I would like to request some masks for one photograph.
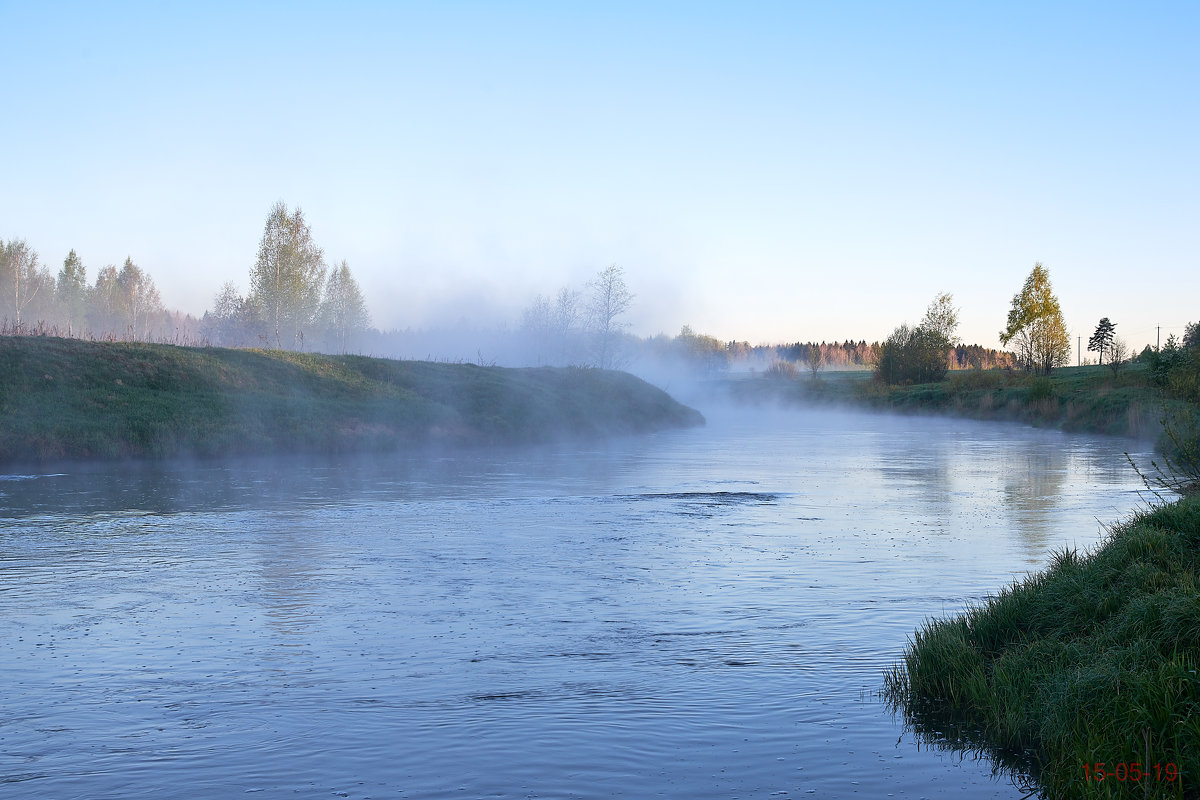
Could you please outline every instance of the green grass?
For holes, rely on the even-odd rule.
[[[799,402],[843,403],[906,413],[949,414],[977,419],[1019,421],[1042,427],[1055,427],[1070,431],[1152,438],[1157,437],[1165,410],[1181,404],[1168,398],[1153,382],[1144,364],[1131,364],[1115,376],[1108,367],[1095,366],[1057,369],[1048,377],[1033,376],[1017,371],[991,370],[952,371],[945,380],[936,383],[889,387],[873,381],[869,371],[823,373],[818,381],[802,377],[792,380],[763,378],[731,382],[732,393],[741,399],[770,398]]]
[[[1005,768],[1033,774],[1047,798],[1200,798],[1200,498],[1196,495],[1149,510],[1115,529],[1095,552],[1082,556],[1073,551],[1059,553],[1047,570],[1006,589],[996,597],[956,618],[930,621],[917,631],[903,661],[886,676],[886,694],[918,734],[943,746],[986,752]],[[1128,766],[1123,780],[1087,781],[1083,764],[1141,764],[1144,771],[1172,764],[1181,778],[1131,780]]]
[[[949,411],[957,415],[986,419],[1005,419],[1073,431],[1144,437],[1156,436],[1164,400],[1162,392],[1151,383],[1144,367],[1134,364],[1115,377],[1106,367],[1063,368],[1046,377],[999,371],[965,371],[953,374],[944,382],[924,386],[892,387],[878,391],[871,399],[881,405],[910,410]]]
[[[182,347],[133,343],[101,343],[46,337],[0,337],[0,462],[41,462],[58,459],[104,459],[304,452],[381,451],[429,443],[478,444],[539,442],[564,437],[591,437],[636,433],[703,423],[699,414],[633,376],[618,372],[584,369],[515,369],[285,352]]]

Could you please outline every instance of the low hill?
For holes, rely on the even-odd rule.
[[[138,343],[106,343],[47,337],[0,337],[0,462],[35,462],[62,459],[101,459],[307,452],[380,451],[431,443],[464,444],[521,443],[639,433],[703,424],[703,417],[660,390],[624,372],[578,368],[507,368],[272,351],[194,348]]]

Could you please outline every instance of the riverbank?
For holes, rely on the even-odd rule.
[[[1108,367],[1094,366],[1056,369],[1049,377],[1033,376],[1017,371],[993,370],[965,370],[952,372],[945,380],[935,383],[892,387],[874,381],[871,371],[829,372],[817,377],[778,378],[762,375],[725,381],[725,389],[736,400],[751,402],[816,403],[845,404],[880,410],[916,414],[945,414],[975,419],[1013,421],[1071,431],[1135,437],[1152,440],[1160,434],[1164,405],[1174,405],[1151,380],[1144,365],[1132,363],[1115,376]]]
[[[1112,529],[1106,541],[1093,553],[1061,552],[1045,572],[1032,576],[958,617],[928,622],[917,631],[904,660],[886,676],[886,694],[917,733],[951,747],[988,752],[1003,767],[1032,774],[1048,798],[1200,797],[1200,496],[1194,495],[1147,511]]]
[[[703,424],[703,416],[634,376],[614,371],[567,368],[517,369],[273,351],[194,348],[138,343],[103,343],[47,337],[0,337],[0,462],[43,462],[62,459],[112,459],[360,451],[381,452],[425,444],[509,444],[630,434]]]

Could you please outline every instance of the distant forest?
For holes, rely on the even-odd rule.
[[[869,369],[875,366],[883,343],[848,340],[844,342],[794,342],[790,344],[751,344],[747,342],[722,342],[711,336],[698,335],[685,326],[676,337],[659,336],[637,340],[632,348],[641,357],[651,356],[660,361],[673,358],[689,364],[694,371],[710,374],[731,371],[760,371],[787,377],[808,369],[814,373],[825,369]],[[974,344],[961,344],[947,351],[949,369],[986,369],[1015,366],[1015,355]]]
[[[741,357],[759,361],[772,356],[777,360],[810,365],[815,357],[829,369],[870,369],[877,361],[881,345],[878,341],[869,344],[864,340],[857,341],[848,340],[841,343],[797,343],[781,345],[751,347],[745,342],[729,342],[730,349]],[[975,345],[957,345],[948,354],[950,369],[986,369],[1007,367],[1015,365],[1015,357],[1010,353]]]

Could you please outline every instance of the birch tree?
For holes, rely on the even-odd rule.
[[[959,321],[959,309],[954,306],[952,293],[942,292],[930,304],[921,323],[921,327],[942,337],[945,341],[948,348],[956,347],[960,342],[957,332]]]
[[[115,265],[107,264],[98,271],[94,285],[89,293],[88,321],[94,334],[102,337],[106,335],[112,336],[116,334],[120,325],[121,309],[120,294],[118,282],[118,271]]]
[[[310,230],[299,207],[291,214],[281,200],[273,206],[267,218],[255,265],[251,272],[249,302],[261,312],[276,347],[282,349],[285,341],[292,348],[302,347],[305,331],[311,329],[319,309],[325,274],[323,252],[313,241]]]
[[[580,315],[580,296],[578,292],[564,286],[553,299],[539,294],[523,313],[521,325],[522,332],[527,336],[535,351],[537,363],[555,363],[564,365],[571,363]]]
[[[53,282],[48,272],[39,268],[39,255],[23,240],[11,240],[6,243],[0,240],[0,318],[7,318],[19,328],[23,322],[23,313],[37,297],[47,282],[53,288]]]
[[[117,286],[118,306],[126,333],[133,339],[144,339],[149,336],[153,320],[162,314],[163,308],[160,295],[151,276],[132,262],[128,256],[116,279]]]
[[[629,308],[634,295],[628,291],[624,280],[622,268],[614,264],[602,271],[589,285],[591,295],[588,307],[590,328],[594,338],[596,357],[596,365],[603,369],[613,368],[617,344],[627,325],[618,320]]]
[[[1013,296],[1006,329],[999,334],[1000,342],[1005,345],[1015,341],[1017,357],[1027,370],[1048,375],[1053,367],[1068,364],[1071,351],[1071,346],[1058,299],[1053,293],[1048,270],[1038,261],[1024,283],[1021,292]]]
[[[201,321],[202,335],[213,345],[227,347],[241,347],[252,343],[257,335],[257,317],[252,306],[240,294],[235,284],[231,281],[226,281],[218,292],[214,299],[213,308],[205,313]]]
[[[68,334],[73,333],[83,326],[87,311],[88,291],[86,268],[73,248],[64,260],[62,269],[58,273],[56,290],[62,315],[68,327]]]
[[[370,317],[363,294],[346,261],[343,260],[330,271],[325,287],[324,297],[322,303],[322,318],[327,331],[340,353],[347,353],[347,344],[369,327]]]

